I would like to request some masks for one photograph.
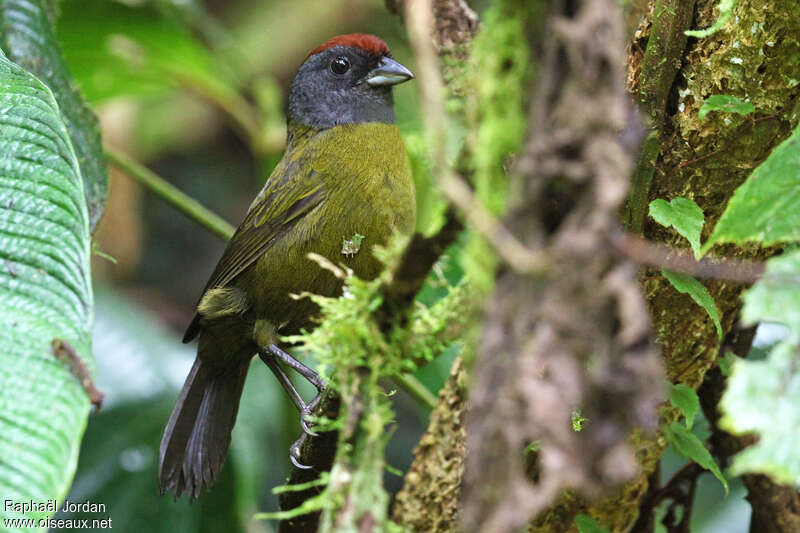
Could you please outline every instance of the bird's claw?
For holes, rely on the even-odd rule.
[[[309,465],[305,465],[300,462],[302,446],[306,438],[307,433],[303,433],[290,447],[289,452],[290,460],[295,467],[299,469],[307,470],[313,467]]]
[[[310,426],[306,418],[312,416],[314,411],[318,406],[321,401],[322,395],[318,394],[310,403],[304,405],[300,410],[300,424],[304,433],[310,436],[315,437],[319,435],[311,429],[313,421]]]
[[[304,434],[313,437],[320,435],[318,433],[314,432],[305,417],[312,415],[311,410],[308,405],[300,412],[300,425]]]

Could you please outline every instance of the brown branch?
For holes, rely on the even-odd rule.
[[[96,387],[90,374],[83,361],[76,351],[67,341],[60,339],[53,339],[51,343],[52,354],[59,360],[66,364],[70,372],[79,382],[87,394],[92,405],[98,410],[101,408],[104,395]]]
[[[455,240],[463,227],[452,209],[448,209],[445,215],[445,223],[434,236],[426,237],[418,233],[414,235],[406,248],[392,277],[391,282],[384,285],[379,289],[383,297],[383,302],[376,314],[376,319],[381,326],[381,331],[387,331],[392,325],[394,317],[404,317],[417,294],[422,288],[430,272],[443,253]]]
[[[715,279],[732,281],[749,284],[753,283],[761,277],[765,268],[763,262],[724,258],[708,258],[697,261],[691,254],[680,251],[661,243],[649,241],[635,235],[617,232],[610,236],[611,245],[621,253],[637,262],[656,267],[683,272],[704,279]]]

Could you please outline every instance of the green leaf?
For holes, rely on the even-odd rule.
[[[175,17],[167,17],[151,2],[126,3],[103,0],[61,0],[61,9],[63,13],[58,26],[58,37],[63,53],[75,77],[84,89],[89,102],[98,102],[121,96],[138,97],[163,97],[174,89],[178,84],[201,78],[216,88],[226,91],[233,90],[227,83],[234,77],[232,71],[235,67],[226,55],[225,61],[215,59],[198,38]]]
[[[746,325],[752,325],[762,322],[772,322],[786,324],[796,335],[800,335],[800,249],[795,249],[768,260],[765,273],[759,281],[743,295],[744,307],[742,311],[742,322]]]
[[[697,436],[692,433],[681,424],[674,422],[664,427],[664,435],[666,439],[675,449],[679,453],[685,457],[694,461],[704,468],[712,472],[722,484],[727,495],[729,486],[719,467],[709,452]]]
[[[97,118],[84,102],[73,81],[60,52],[55,34],[54,22],[56,18],[55,3],[47,0],[0,0],[0,45],[11,60],[35,75],[53,91],[59,104],[63,120],[66,125],[83,179],[83,186],[89,214],[90,228],[94,229],[102,214],[108,193],[108,177]]]
[[[766,474],[781,484],[800,485],[800,383],[800,373],[797,368],[797,362],[800,358],[800,347],[790,341],[784,341],[776,346],[765,360],[755,361],[740,359],[734,363],[728,386],[720,403],[720,408],[723,414],[720,420],[720,427],[731,433],[738,434],[756,432],[759,437],[758,442],[736,455],[731,466],[731,473],[737,475],[750,472]]]
[[[736,97],[731,95],[712,95],[705,100],[699,111],[699,118],[704,119],[707,114],[712,111],[720,111],[732,113],[736,113],[742,115],[746,115],[755,111],[754,105],[749,102],[743,101]]]
[[[779,243],[800,242],[800,127],[798,127],[789,138],[775,148],[766,160],[757,167],[746,181],[735,192],[708,240],[703,247],[704,253],[714,245],[723,242],[739,243],[755,241],[767,246]]]
[[[608,529],[601,526],[597,523],[593,517],[583,514],[579,514],[574,517],[574,522],[578,529],[578,533],[611,533]]]
[[[649,208],[649,213],[652,218],[661,225],[667,227],[673,227],[682,236],[688,240],[696,258],[700,258],[700,237],[704,222],[704,214],[702,210],[692,199],[678,197],[668,202],[662,199],[657,199],[651,202]]]
[[[718,338],[722,340],[723,333],[718,309],[713,298],[705,287],[696,279],[688,274],[675,272],[667,270],[662,270],[661,272],[673,286],[677,290],[681,293],[687,294],[699,305],[706,311],[713,322],[718,334]]]
[[[53,95],[44,84],[0,54],[0,224],[0,392],[0,495],[16,502],[62,500],[72,480],[89,409],[88,397],[75,375],[51,352],[51,340],[60,339],[72,345],[90,372],[95,368],[90,344],[93,304],[90,276],[90,241],[87,211],[80,172],[70,138]],[[30,511],[24,516],[41,519],[51,513]],[[9,512],[4,517],[22,517],[23,513]]]
[[[669,383],[669,399],[671,404],[675,407],[679,409],[686,419],[686,425],[687,429],[691,430],[695,417],[698,412],[700,407],[698,395],[694,389],[684,384],[675,384]]]
[[[768,475],[778,483],[800,485],[800,407],[800,296],[800,250],[795,249],[768,261],[764,276],[744,296],[743,323],[774,322],[785,324],[790,329],[787,338],[772,349],[764,361],[738,359],[733,364],[727,388],[720,403],[721,415],[720,426],[731,433],[738,434],[755,432],[759,437],[759,441],[736,456],[730,470],[735,473],[756,472]]]
[[[728,377],[731,375],[733,365],[738,358],[733,352],[729,351],[723,356],[718,359],[718,364],[721,372],[723,376]]]

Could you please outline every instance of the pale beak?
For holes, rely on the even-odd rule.
[[[372,86],[390,86],[402,83],[414,78],[413,73],[400,63],[389,57],[383,57],[377,67],[368,73],[365,79],[366,83]]]

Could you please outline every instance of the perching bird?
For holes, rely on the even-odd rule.
[[[176,497],[185,492],[193,499],[213,483],[226,457],[248,367],[253,355],[259,354],[289,393],[302,415],[309,410],[282,370],[281,363],[298,371],[319,388],[323,387],[316,375],[286,353],[278,337],[313,327],[318,308],[308,298],[294,299],[289,295],[307,292],[333,296],[341,294],[341,281],[307,257],[312,252],[348,266],[361,278],[374,278],[382,267],[369,250],[376,244],[385,244],[393,232],[412,233],[415,219],[414,188],[404,143],[395,122],[391,87],[413,78],[412,72],[393,59],[385,42],[366,33],[337,36],[312,50],[294,78],[288,97],[287,147],[284,154],[229,243],[208,282],[183,340],[187,343],[199,335],[198,354],[166,427],[160,449],[160,492],[175,491]]]

